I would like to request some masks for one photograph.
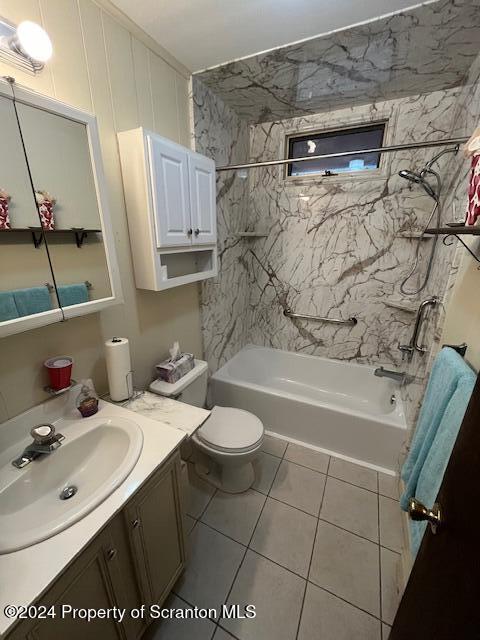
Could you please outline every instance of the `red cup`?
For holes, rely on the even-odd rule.
[[[50,387],[54,390],[58,391],[69,387],[71,383],[71,376],[73,363],[73,359],[68,356],[59,356],[48,359],[44,364],[48,371],[50,382]]]

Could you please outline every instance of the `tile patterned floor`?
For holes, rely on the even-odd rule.
[[[193,466],[189,464],[191,491],[187,522],[189,530],[190,555],[187,569],[176,585],[167,606],[180,607],[192,606],[221,608],[221,604],[257,605],[256,619],[227,619],[167,622],[160,625],[154,640],[180,640],[193,637],[203,640],[381,640],[387,640],[399,599],[396,584],[396,568],[400,557],[401,525],[395,479],[371,470],[267,435],[261,455],[256,463],[256,481],[252,489],[241,495],[230,495],[214,489],[196,477]]]

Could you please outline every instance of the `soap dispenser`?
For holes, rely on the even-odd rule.
[[[76,407],[83,417],[89,417],[98,412],[98,398],[91,380],[83,380],[80,382],[81,386],[81,390],[76,399]]]

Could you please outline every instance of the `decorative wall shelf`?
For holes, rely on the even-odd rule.
[[[453,226],[449,227],[429,228],[425,232],[431,235],[443,235],[444,237],[442,241],[444,245],[449,246],[452,244],[454,238],[462,244],[475,261],[480,263],[480,259],[461,238],[460,235],[480,236],[480,227],[476,226]]]
[[[407,302],[399,299],[399,300],[392,299],[385,301],[385,305],[389,307],[397,309],[403,311],[407,313],[416,314],[418,307],[413,306]]]
[[[240,237],[247,238],[268,237],[269,234],[267,232],[253,231],[246,231],[244,232],[239,232],[236,234]]]
[[[406,231],[402,232],[398,232],[397,237],[414,240],[430,240],[431,238],[427,235],[421,231]]]
[[[43,239],[43,233],[50,234],[71,234],[75,235],[76,247],[81,248],[89,233],[102,233],[101,229],[93,229],[75,228],[65,229],[43,230],[39,227],[29,227],[23,228],[0,229],[0,233],[5,233],[9,234],[14,233],[30,233],[35,248],[39,248],[41,246]]]

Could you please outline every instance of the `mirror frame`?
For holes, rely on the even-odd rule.
[[[93,175],[99,211],[103,242],[111,289],[111,296],[66,307],[54,309],[36,314],[6,321],[0,323],[0,338],[62,321],[62,320],[97,312],[110,306],[120,304],[124,302],[114,240],[112,224],[108,205],[107,188],[103,165],[97,122],[94,115],[28,89],[15,83],[15,94],[16,102],[25,104],[66,118],[72,121],[85,125],[87,134]],[[12,90],[10,84],[0,77],[0,96],[13,101]]]

